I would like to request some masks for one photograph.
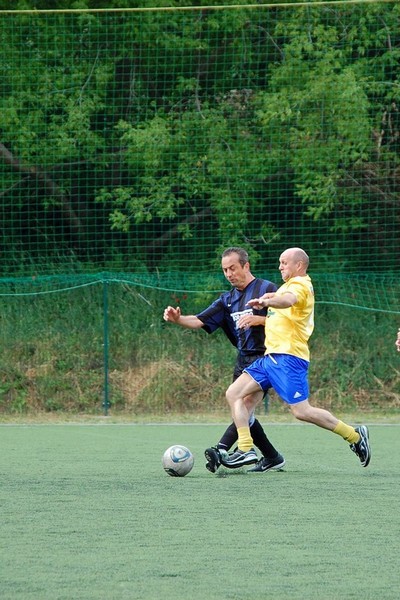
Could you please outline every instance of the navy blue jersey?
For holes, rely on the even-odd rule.
[[[203,328],[207,333],[211,333],[221,327],[232,344],[238,349],[239,353],[244,355],[263,354],[265,350],[264,342],[265,338],[264,326],[257,326],[251,327],[246,330],[237,328],[237,322],[243,314],[252,314],[266,316],[268,309],[257,310],[245,305],[250,299],[257,298],[268,292],[274,292],[278,289],[275,284],[267,280],[256,278],[243,290],[239,290],[233,287],[230,291],[224,293],[206,309],[200,313],[196,315],[203,323]]]

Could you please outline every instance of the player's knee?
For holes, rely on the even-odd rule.
[[[226,397],[227,401],[230,406],[235,402],[235,398],[231,388],[233,386],[229,386],[226,392]]]
[[[305,421],[309,421],[311,417],[309,409],[309,407],[300,403],[298,404],[290,405],[291,413],[292,411],[293,416],[299,420]]]

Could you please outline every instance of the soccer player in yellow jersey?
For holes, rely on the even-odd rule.
[[[355,428],[339,420],[327,410],[312,406],[309,402],[308,372],[309,358],[308,340],[314,329],[314,294],[311,280],[307,273],[310,257],[300,248],[290,248],[281,253],[279,267],[284,284],[274,293],[267,293],[260,297],[249,301],[248,305],[254,308],[268,307],[268,314],[265,324],[265,356],[252,363],[228,388],[226,395],[238,433],[238,449],[221,462],[226,466],[233,469],[254,462],[253,442],[248,425],[250,411],[255,409],[243,400],[258,391],[272,387],[289,406],[293,415],[299,420],[308,422],[336,433],[349,443],[351,449],[358,456],[363,467],[369,464],[371,454],[368,428],[364,425]]]

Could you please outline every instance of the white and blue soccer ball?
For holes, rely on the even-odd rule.
[[[186,447],[181,445],[173,445],[164,452],[162,459],[162,466],[167,474],[174,477],[184,477],[192,470],[194,463],[194,457],[190,450]]]

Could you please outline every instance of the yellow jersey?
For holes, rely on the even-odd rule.
[[[293,355],[308,361],[310,356],[308,345],[308,340],[312,333],[314,328],[314,295],[312,283],[309,275],[292,277],[277,290],[276,295],[282,295],[287,292],[293,293],[297,297],[297,301],[292,307],[281,309],[268,307],[268,317],[265,323],[265,338],[266,354],[276,353],[280,353]]]

